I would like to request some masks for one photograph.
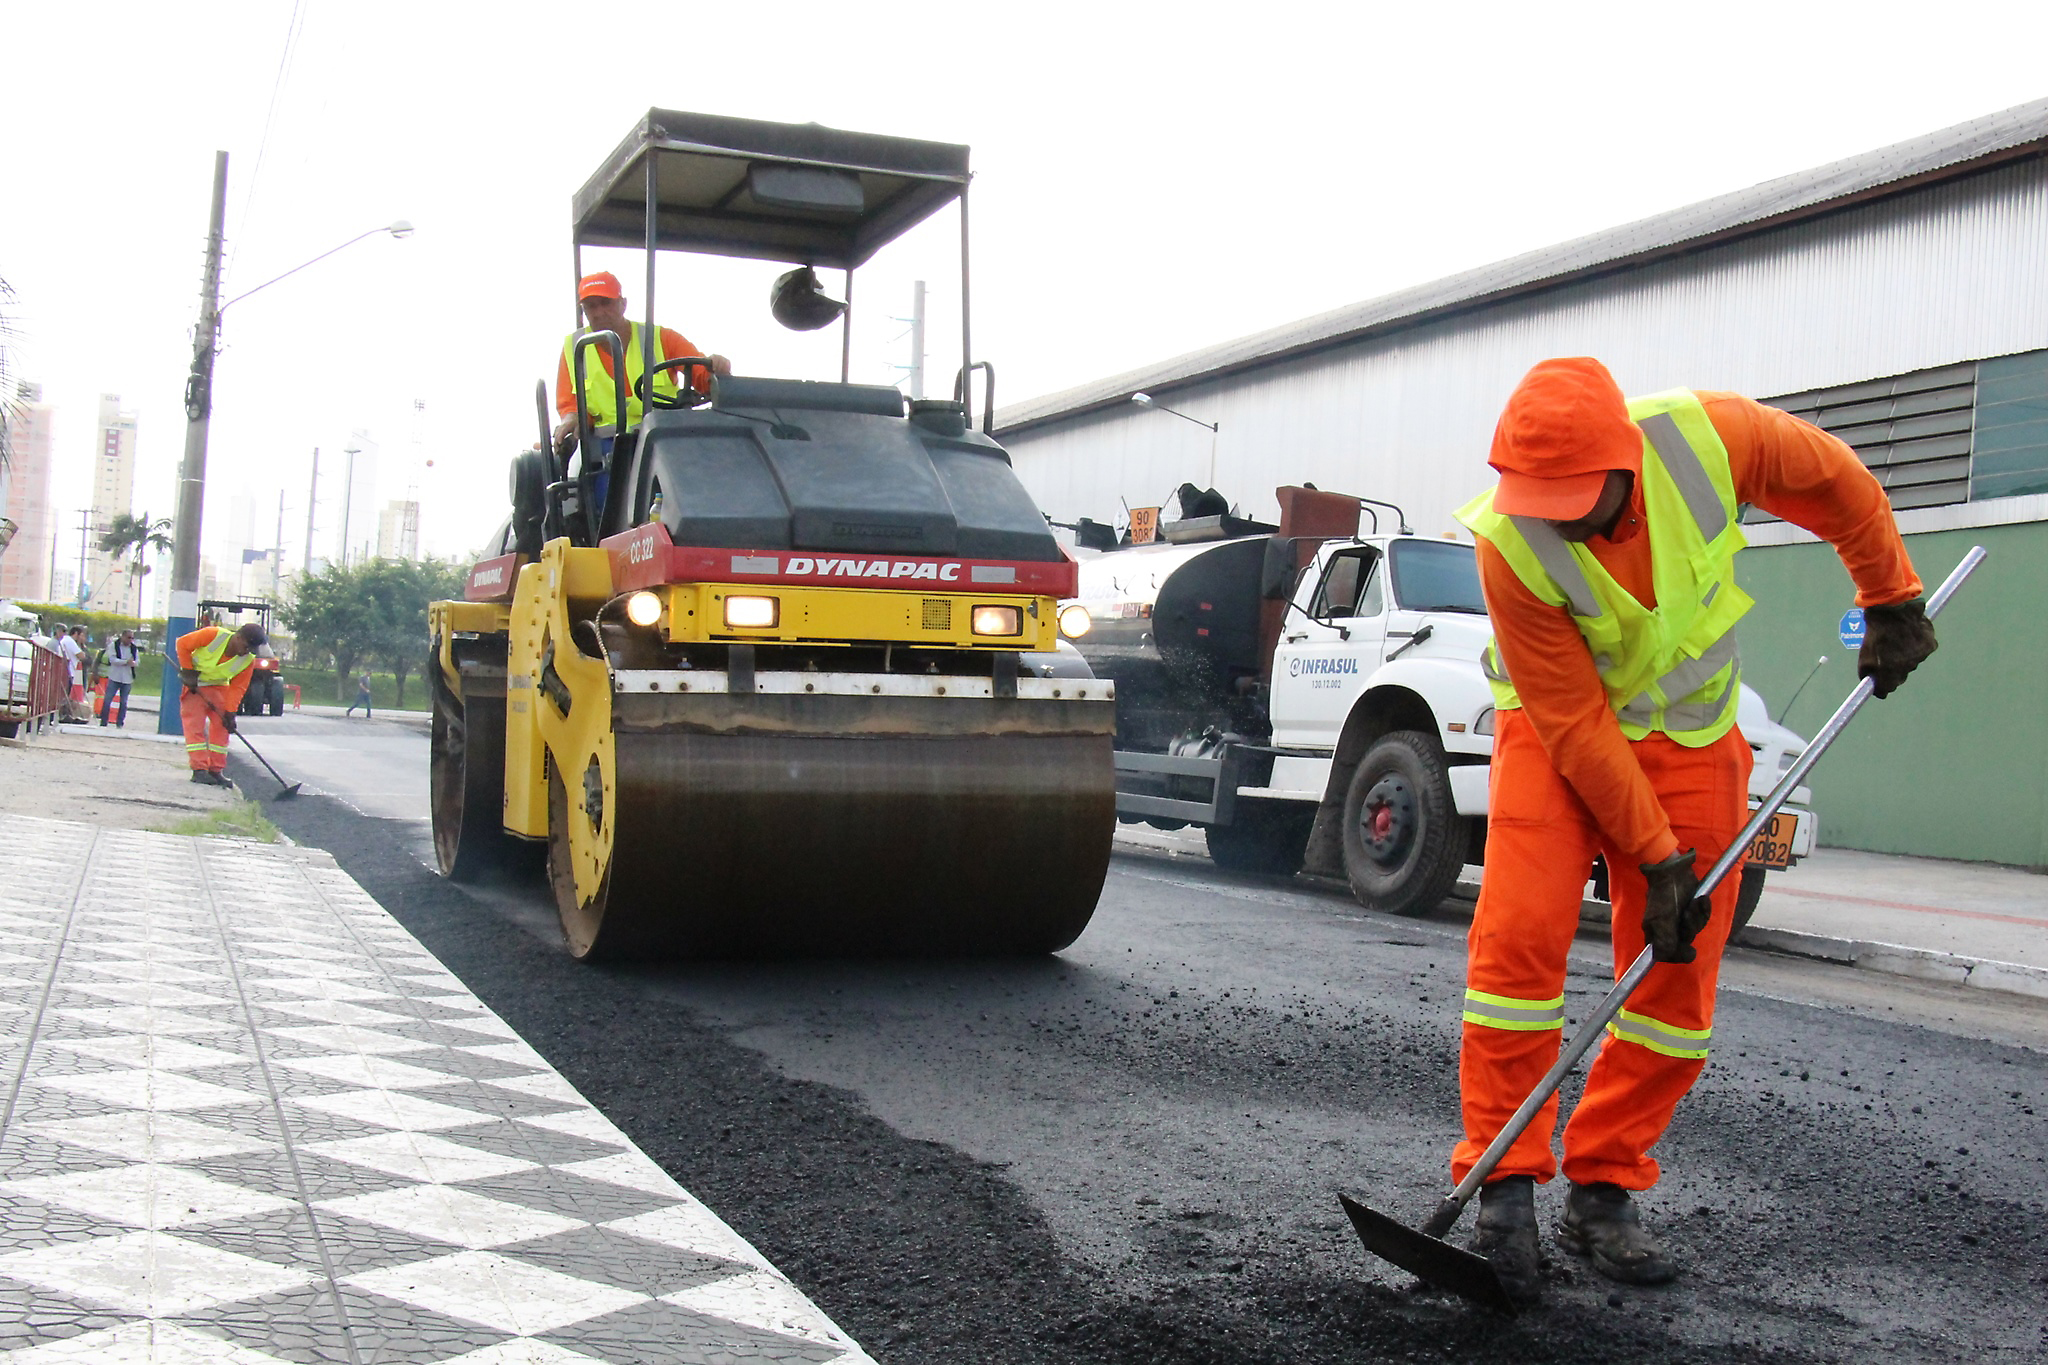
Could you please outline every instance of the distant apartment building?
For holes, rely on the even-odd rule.
[[[98,549],[98,541],[111,529],[115,516],[132,514],[136,432],[135,414],[122,410],[119,395],[105,394],[100,396],[96,434],[93,493],[88,532],[85,581],[91,594],[87,605],[91,610],[117,612],[136,608],[132,556],[113,556]]]
[[[56,511],[52,495],[54,406],[43,402],[41,385],[23,382],[18,387],[16,409],[5,418],[10,465],[0,476],[0,515],[15,523],[14,536],[0,555],[0,597],[43,602],[53,597],[50,579],[56,530]]]
[[[379,516],[376,557],[388,559],[417,559],[419,544],[419,502],[410,500],[396,500],[387,503]]]

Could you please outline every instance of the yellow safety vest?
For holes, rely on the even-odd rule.
[[[615,384],[599,357],[604,351],[599,345],[584,350],[584,402],[593,424],[601,435],[611,434],[618,429],[614,410]],[[637,426],[643,417],[643,405],[638,392],[644,368],[643,352],[638,339],[638,324],[629,322],[624,342],[628,400],[627,426]],[[671,397],[679,394],[678,371],[666,371],[657,376],[654,387],[656,393]],[[563,361],[573,379],[575,371],[575,345],[578,338],[588,333],[578,331],[566,336],[563,349]],[[666,354],[665,339],[656,328],[656,364],[675,358]]]
[[[1658,731],[1689,747],[1703,747],[1721,738],[1735,723],[1741,664],[1733,627],[1754,602],[1736,584],[1732,559],[1746,541],[1739,527],[1729,455],[1698,397],[1690,389],[1676,389],[1628,401],[1629,416],[1643,432],[1642,485],[1657,607],[1648,610],[1616,582],[1587,547],[1566,541],[1543,519],[1496,514],[1491,489],[1456,512],[1459,521],[1494,545],[1525,586],[1540,600],[1567,609],[1585,640],[1623,732],[1632,741]],[[1481,657],[1498,707],[1513,710],[1520,702],[1491,641]]]
[[[229,658],[222,658],[227,644],[235,632],[216,626],[217,633],[213,642],[195,649],[193,655],[201,686],[215,686],[225,684],[253,665],[254,656],[248,652]]]

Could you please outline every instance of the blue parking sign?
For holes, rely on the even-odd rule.
[[[1839,636],[1843,647],[1851,649],[1860,649],[1865,639],[1866,625],[1863,609],[1859,607],[1851,607],[1842,616],[1839,623]]]

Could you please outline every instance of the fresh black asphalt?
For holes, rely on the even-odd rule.
[[[310,795],[268,809],[290,838],[323,848],[649,1153],[767,1254],[885,1365],[919,1362],[1729,1361],[2036,1360],[2048,1354],[2048,1068],[2039,1049],[1734,990],[1723,991],[1712,1064],[1660,1151],[1668,1176],[1646,1205],[1689,1270],[1670,1290],[1618,1290],[1559,1255],[1547,1306],[1511,1322],[1465,1308],[1366,1260],[1342,1220],[1335,1189],[1417,1221],[1440,1193],[1456,1117],[1457,1004],[1462,948],[1456,925],[1368,918],[1343,901],[1153,858],[1119,856],[1090,932],[1059,958],[1003,962],[717,963],[607,969],[574,963],[552,935],[552,909],[538,880],[458,888],[419,865],[417,828]],[[1601,988],[1596,957],[1570,981],[1575,1013]],[[1927,987],[1878,983],[1858,989],[1897,990],[1931,1018]]]

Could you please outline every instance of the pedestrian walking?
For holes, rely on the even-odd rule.
[[[357,680],[357,694],[355,699],[347,709],[345,715],[352,715],[355,709],[359,706],[364,710],[366,718],[372,718],[371,705],[371,675],[364,671]]]
[[[254,658],[274,658],[262,626],[252,623],[233,631],[217,626],[204,626],[178,638],[175,647],[183,690],[180,700],[180,715],[193,782],[221,786],[233,785],[224,775],[229,736],[236,731],[235,714],[250,683]]]
[[[124,728],[130,695],[139,663],[140,651],[134,639],[132,630],[123,630],[105,651],[106,686],[104,699],[99,712],[99,722],[102,728],[112,723],[116,728]]]
[[[1651,943],[1657,964],[1611,1026],[1564,1133],[1562,1170],[1570,1185],[1556,1240],[1612,1280],[1648,1285],[1672,1280],[1678,1267],[1642,1221],[1632,1196],[1655,1185],[1661,1168],[1650,1155],[1709,1056],[1717,975],[1740,881],[1731,875],[1703,900],[1696,871],[1724,853],[1745,819],[1751,751],[1735,723],[1741,671],[1734,626],[1751,604],[1734,574],[1740,504],[1754,504],[1831,542],[1856,586],[1868,626],[1858,668],[1883,698],[1937,647],[1916,576],[1882,488],[1847,445],[1810,424],[1733,394],[1677,389],[1629,401],[1597,359],[1542,361],[1509,396],[1488,457],[1500,480],[1457,514],[1475,534],[1482,585],[1495,639],[1482,656],[1497,707],[1483,882],[1470,933],[1460,1077],[1465,1136],[1451,1158],[1461,1179],[1560,1054],[1566,967],[1591,862],[1602,854],[1609,870],[1617,976]],[[1561,1169],[1551,1147],[1559,1102],[1553,1096],[1483,1185],[1472,1249],[1490,1258],[1509,1294],[1526,1303],[1541,1294],[1534,1188]]]

